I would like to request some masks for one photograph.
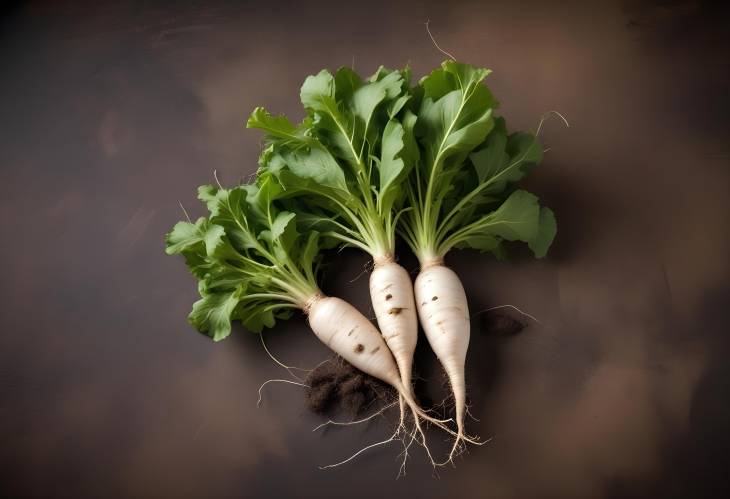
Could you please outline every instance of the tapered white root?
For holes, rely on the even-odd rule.
[[[480,445],[485,443],[465,434],[464,421],[466,402],[466,390],[464,369],[470,334],[470,320],[465,292],[457,275],[439,261],[424,265],[416,280],[414,287],[416,303],[421,323],[429,343],[445,370],[449,380],[454,398],[457,432],[448,431],[456,438],[447,460],[439,465],[443,465],[453,462],[454,457],[460,453],[465,442]]]
[[[413,360],[418,334],[418,324],[412,282],[409,273],[388,255],[374,258],[375,265],[371,274],[369,283],[372,304],[380,331],[396,362],[402,383],[405,389],[412,395],[412,370]]]

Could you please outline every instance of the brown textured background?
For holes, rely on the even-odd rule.
[[[5,4],[0,25],[0,432],[0,495],[8,497],[434,497],[720,497],[728,495],[730,331],[730,203],[727,9],[705,2],[361,2],[214,2],[38,2]],[[260,410],[255,405],[259,383],[286,374],[264,355],[256,337],[238,327],[231,338],[217,345],[192,331],[184,320],[197,291],[181,260],[164,256],[162,236],[181,216],[178,199],[194,214],[203,213],[194,198],[196,185],[211,181],[213,169],[229,185],[254,173],[260,135],[244,129],[245,117],[256,104],[299,118],[298,88],[306,74],[351,63],[361,72],[410,63],[418,77],[442,61],[423,29],[427,18],[438,41],[461,60],[494,69],[489,81],[512,128],[533,129],[544,110],[559,109],[573,126],[548,121],[543,136],[550,151],[527,185],[558,213],[559,237],[548,260],[536,262],[520,254],[502,264],[469,252],[454,252],[447,259],[463,279],[473,313],[505,302],[520,306],[541,320],[517,335],[504,338],[487,333],[480,315],[474,315],[467,379],[477,422],[469,421],[470,431],[494,439],[434,477],[420,454],[411,460],[406,477],[395,482],[397,445],[371,452],[349,466],[326,472],[317,469],[388,433],[386,422],[320,434],[309,431],[322,420],[304,411],[301,388],[269,385]],[[298,317],[265,333],[272,351],[287,363],[309,368],[328,356]],[[368,314],[367,275],[356,280],[367,258],[345,250],[326,273],[324,289],[347,298]],[[438,369],[422,341],[417,365],[422,376],[438,382]],[[404,250],[400,261],[415,271],[416,261]]]

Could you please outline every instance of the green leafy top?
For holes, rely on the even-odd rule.
[[[502,240],[527,242],[538,258],[545,255],[556,233],[556,223],[552,212],[547,208],[539,206],[536,196],[515,188],[516,183],[541,161],[543,150],[536,137],[527,133],[508,134],[504,119],[494,117],[493,112],[498,104],[483,81],[491,71],[448,60],[441,67],[422,79],[413,90],[413,104],[418,110],[415,134],[422,153],[418,165],[412,170],[407,190],[411,209],[401,218],[400,231],[422,263],[440,259],[453,247],[469,247],[502,255]]]
[[[295,213],[277,209],[273,201],[282,193],[276,182],[263,182],[257,185],[243,185],[228,190],[208,185],[199,187],[198,196],[206,205],[211,214],[194,222],[179,222],[166,237],[166,253],[171,254],[182,254],[191,272],[199,280],[198,287],[201,299],[194,304],[188,320],[201,332],[206,333],[218,342],[230,334],[232,320],[240,320],[250,330],[260,332],[264,327],[273,327],[276,318],[287,318],[293,308],[305,308],[308,301],[319,293],[315,273],[319,250],[318,233],[311,230],[306,238],[297,232]]]
[[[255,109],[248,120],[248,127],[265,130],[267,146],[261,155],[259,177],[264,182],[273,176],[289,196],[297,196],[306,208],[302,220],[326,235],[369,252],[375,258],[393,254],[395,242],[395,228],[399,209],[405,198],[402,184],[411,166],[417,162],[419,153],[414,136],[416,117],[406,106],[411,98],[409,90],[410,73],[408,69],[398,71],[381,68],[365,81],[350,68],[341,68],[333,75],[326,70],[306,79],[301,89],[301,101],[306,111],[305,119],[296,126],[283,116],[273,116],[262,108]]]

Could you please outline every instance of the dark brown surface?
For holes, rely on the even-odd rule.
[[[728,495],[729,303],[728,43],[725,10],[696,2],[614,2],[399,3],[371,2],[345,7],[343,3],[179,3],[154,7],[117,3],[42,2],[8,7],[0,25],[0,256],[3,272],[0,288],[0,495],[23,497],[445,497],[720,497]],[[194,214],[203,212],[194,199],[195,186],[211,181],[213,169],[229,185],[254,172],[260,137],[242,126],[256,104],[299,117],[298,88],[305,74],[352,63],[360,72],[410,63],[419,77],[442,61],[423,29],[427,18],[440,44],[464,61],[493,68],[489,82],[512,128],[534,128],[544,110],[559,109],[572,123],[567,130],[557,120],[546,123],[543,138],[550,151],[528,186],[558,213],[559,235],[549,259],[537,262],[519,254],[509,263],[498,263],[470,252],[453,252],[447,260],[464,280],[473,313],[509,302],[540,319],[517,334],[489,334],[481,317],[474,316],[467,376],[474,420],[468,430],[493,439],[433,478],[422,456],[414,455],[406,478],[396,481],[398,445],[372,451],[349,466],[327,472],[316,469],[388,434],[388,424],[311,433],[322,419],[306,411],[299,386],[268,385],[262,408],[256,409],[257,387],[266,379],[287,374],[264,355],[257,337],[239,328],[219,345],[192,331],[184,319],[197,292],[180,259],[164,256],[162,236],[181,216],[178,199]],[[298,317],[265,333],[270,349],[286,363],[309,368],[329,356]],[[356,280],[367,258],[356,252],[342,252],[326,273],[325,288],[368,312],[367,274]],[[422,340],[416,366],[439,400],[440,371]],[[400,261],[415,270],[415,260],[404,250]],[[439,451],[441,435],[430,433]]]

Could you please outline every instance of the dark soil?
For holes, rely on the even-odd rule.
[[[515,335],[523,330],[526,325],[503,311],[494,310],[496,311],[489,311],[482,316],[482,330],[489,335],[500,336],[511,336]]]
[[[318,414],[330,416],[343,412],[351,416],[356,416],[364,412],[370,407],[379,406],[378,402],[385,402],[391,400],[395,397],[395,390],[383,382],[358,370],[339,356],[337,356],[313,370],[307,377],[306,382],[309,386],[305,395],[305,402],[309,410]]]

